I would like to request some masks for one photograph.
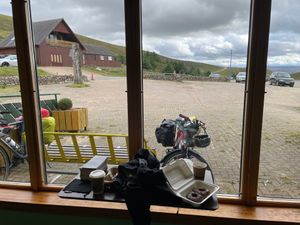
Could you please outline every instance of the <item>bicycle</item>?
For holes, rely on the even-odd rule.
[[[190,118],[179,113],[179,117],[175,120],[163,120],[160,127],[155,129],[157,130],[155,132],[158,143],[160,143],[165,147],[172,147],[166,149],[166,154],[160,162],[162,167],[165,166],[175,160],[181,158],[185,158],[190,159],[193,161],[195,160],[207,163],[201,155],[196,151],[194,149],[195,145],[197,147],[204,148],[210,145],[211,139],[207,132],[206,128],[205,123],[201,121],[194,117]],[[210,169],[209,165],[206,166]]]
[[[9,174],[9,171],[12,167],[17,165],[27,159],[27,153],[24,142],[22,138],[23,128],[23,120],[16,120],[15,122],[9,123],[3,118],[2,114],[10,112],[1,111],[0,114],[0,180],[6,180]],[[12,130],[16,130],[18,138],[18,140],[14,140],[11,136]]]

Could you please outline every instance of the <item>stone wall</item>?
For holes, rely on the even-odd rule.
[[[144,75],[144,79],[160,80],[179,81],[185,80],[196,81],[211,81],[224,82],[229,81],[229,78],[225,77],[216,78],[212,78],[203,76],[194,76],[183,74],[169,74],[153,73],[145,72]],[[39,77],[39,84],[41,85],[56,84],[68,83],[72,83],[74,79],[74,75],[46,75],[48,76],[43,76]],[[0,76],[0,86],[6,86],[19,85],[19,77],[17,76]],[[88,80],[86,76],[83,76],[83,81],[87,83]]]
[[[214,78],[203,76],[195,76],[184,74],[167,74],[153,73],[145,72],[143,75],[144,79],[160,80],[179,81],[185,80],[196,81],[211,81],[226,82],[230,80],[230,79],[226,77]]]
[[[40,85],[57,84],[68,83],[72,83],[74,79],[74,76],[72,75],[49,75],[45,76],[41,76],[38,80]],[[6,86],[19,85],[19,77],[17,76],[0,76],[0,86]],[[89,81],[88,80],[86,76],[83,76],[83,81],[85,82]]]

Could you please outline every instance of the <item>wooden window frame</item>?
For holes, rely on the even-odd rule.
[[[141,0],[124,0],[125,18],[125,33],[126,45],[127,79],[127,94],[128,116],[128,125],[129,147],[129,158],[133,159],[139,148],[143,147],[144,128],[143,101],[142,58],[142,34],[141,23],[142,19],[141,14],[142,11]]]
[[[267,71],[267,64],[268,50],[269,34],[271,14],[271,0],[266,0],[262,1],[258,0],[252,0],[250,8],[250,18],[249,35],[247,61],[247,68],[246,70],[248,75],[246,79],[244,105],[243,132],[242,144],[241,175],[241,180],[240,185],[242,202],[247,205],[256,205],[257,197],[259,162],[261,143],[261,136],[265,88],[265,75]]]
[[[257,74],[266,74],[266,65],[268,46],[268,39],[270,22],[271,0],[251,0],[247,70],[249,76],[247,76],[247,84],[245,88],[245,99],[243,128],[241,188],[242,192],[241,196],[237,197],[219,197],[220,203],[233,203],[247,205],[251,206],[256,205],[262,205],[299,207],[299,201],[287,200],[288,201],[263,198],[257,198],[257,191],[261,133],[264,99],[265,77]],[[23,111],[27,136],[27,144],[31,185],[20,183],[16,184],[4,183],[0,187],[27,189],[34,191],[58,190],[62,187],[46,185],[42,182],[46,179],[43,172],[44,164],[42,153],[43,148],[39,106],[39,91],[37,85],[37,76],[35,62],[34,47],[32,33],[30,7],[30,1],[24,1],[12,0],[13,16],[13,21],[15,30],[16,46],[19,63],[20,84],[22,95]],[[142,53],[141,11],[141,0],[124,0],[125,16],[127,75],[128,122],[129,146],[129,155],[131,159],[139,149],[143,147],[143,131],[144,127],[143,108]]]
[[[20,82],[21,96],[23,108],[24,122],[26,129],[26,145],[28,153],[29,169],[31,186],[31,190],[36,191],[41,190],[41,188],[45,179],[43,171],[44,166],[43,163],[44,162],[42,154],[43,145],[41,123],[39,100],[39,94],[37,73],[35,61],[33,36],[32,33],[30,7],[30,1],[24,1],[12,0],[11,5],[12,3],[13,20],[16,48],[16,52],[18,56],[18,67]],[[22,185],[20,184],[11,186],[17,187]]]

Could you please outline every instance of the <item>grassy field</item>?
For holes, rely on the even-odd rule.
[[[0,41],[5,38],[12,32],[13,28],[13,26],[12,17],[0,14],[1,27],[0,30]]]
[[[88,84],[82,83],[84,84],[73,84],[75,83],[67,85],[66,86],[66,87],[77,88],[83,88],[91,86]]]
[[[20,94],[20,87],[19,85],[11,86],[4,86],[0,84],[0,95],[15,94]]]
[[[18,74],[18,67],[0,67],[0,76],[18,76],[19,72]],[[38,75],[41,76],[46,76],[49,74],[43,70],[38,68]]]
[[[291,75],[295,80],[300,80],[300,71],[299,73],[295,73]]]
[[[107,76],[126,76],[126,67],[110,68],[104,68],[96,69],[100,67],[90,66],[86,66],[82,68],[89,72],[96,74]]]

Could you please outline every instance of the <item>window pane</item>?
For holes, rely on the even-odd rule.
[[[19,81],[18,62],[16,54],[14,30],[12,18],[11,5],[9,1],[2,1],[0,4],[0,31],[0,100],[0,184],[2,180],[14,182],[29,182],[30,178],[25,143],[24,138],[24,126],[22,112],[22,104]]]
[[[144,77],[145,117],[145,138],[149,141],[149,145],[156,148],[160,159],[165,156],[167,147],[158,144],[155,134],[155,130],[163,119],[176,119],[180,113],[190,116],[194,116],[206,123],[207,132],[211,137],[211,144],[205,148],[194,148],[198,153],[203,156],[210,165],[215,176],[216,183],[221,188],[219,193],[232,194],[239,194],[239,187],[243,106],[245,83],[245,76],[239,76],[235,79],[237,74],[245,70],[248,39],[249,9],[250,1],[235,0],[227,1],[173,1],[171,5],[169,1],[143,1],[143,35],[144,57],[143,61]],[[173,143],[169,143],[171,149]]]
[[[267,79],[265,89],[266,89],[262,137],[258,191],[258,195],[266,197],[295,198],[300,198],[300,169],[299,165],[300,157],[300,91],[299,75],[300,69],[300,58],[299,37],[300,39],[299,24],[295,21],[299,21],[300,17],[297,12],[300,7],[300,2],[296,0],[285,1],[273,0],[272,6],[271,24],[269,46]]]
[[[124,16],[123,1],[96,1],[62,1],[58,0],[50,1],[31,0],[31,4],[37,56],[36,60],[38,68],[42,70],[39,74],[40,80],[39,87],[41,107],[49,111],[42,111],[42,123],[44,130],[45,155],[47,176],[47,182],[51,184],[56,183],[67,183],[79,172],[79,168],[96,154],[110,156],[113,149],[117,159],[110,157],[109,162],[111,164],[127,160],[126,145],[127,125],[126,67],[119,62],[115,60],[116,56],[120,58],[125,58],[124,36]],[[75,76],[80,70],[82,76]]]

